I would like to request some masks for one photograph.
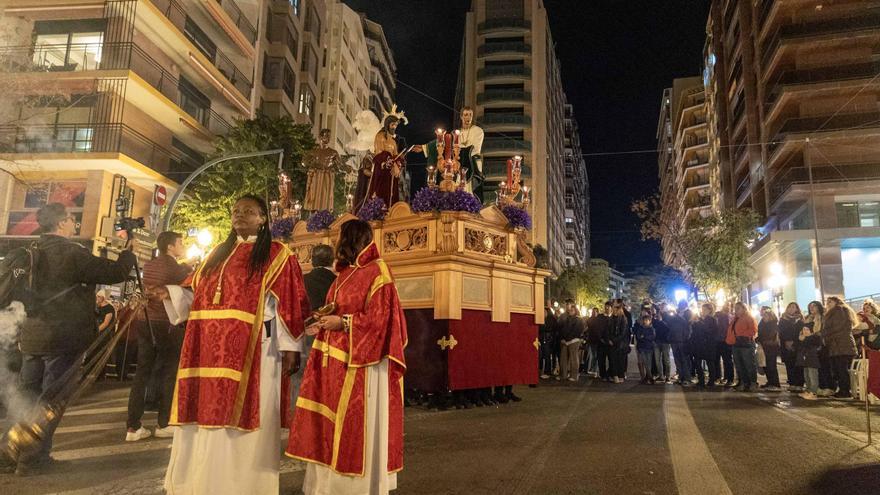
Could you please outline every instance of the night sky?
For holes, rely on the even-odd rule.
[[[625,273],[660,261],[658,244],[639,240],[638,220],[628,211],[631,200],[648,195],[657,189],[656,129],[662,92],[674,78],[700,75],[709,0],[545,0],[562,72],[563,85],[577,117],[590,183],[592,256],[606,259]],[[391,1],[345,0],[346,4],[383,25],[398,67],[397,101],[411,122],[402,132],[410,143],[428,141],[435,126],[451,126],[465,14],[471,1]]]

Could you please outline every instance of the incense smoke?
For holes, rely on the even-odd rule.
[[[31,401],[21,392],[18,386],[18,374],[13,370],[11,358],[17,353],[16,349],[20,327],[27,316],[23,304],[14,300],[9,306],[4,309],[0,310],[0,408],[6,408],[6,419],[17,421],[23,418],[32,405]]]

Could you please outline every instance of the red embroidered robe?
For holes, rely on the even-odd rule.
[[[351,332],[322,330],[314,341],[297,402],[286,452],[288,456],[324,465],[340,474],[363,476],[366,438],[366,368],[388,358],[389,404],[388,473],[400,471],[403,466],[403,377],[405,370],[404,349],[407,342],[406,322],[389,269],[379,255],[377,247],[372,243],[359,254],[356,266],[337,266],[338,276],[328,292],[327,302],[335,300],[337,304],[336,315],[352,315]]]
[[[218,268],[206,274],[200,269],[192,276],[193,299],[184,339],[171,411],[170,424],[196,424],[207,427],[230,427],[250,431],[260,427],[259,410],[261,339],[265,330],[263,319],[265,303],[270,293],[276,300],[277,331],[288,331],[295,340],[303,334],[303,320],[309,306],[298,261],[291,251],[281,242],[272,242],[269,262],[261,272],[248,279],[247,268],[254,243],[249,241],[239,241],[226,261]],[[282,425],[289,423],[289,387],[282,383]]]

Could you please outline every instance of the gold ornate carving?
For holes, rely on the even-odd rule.
[[[449,253],[457,251],[457,246],[455,224],[456,218],[454,214],[449,212],[441,212],[441,235],[438,244],[438,250],[442,253]]]
[[[311,259],[312,251],[315,245],[313,244],[308,244],[297,246],[294,250],[297,260],[301,263],[311,263]]]
[[[422,227],[386,232],[384,234],[383,252],[387,254],[411,251],[425,249],[427,246],[428,226],[422,226]]]
[[[531,247],[529,247],[526,241],[527,235],[527,231],[523,229],[517,229],[516,234],[516,241],[518,260],[531,268],[535,267],[537,260],[533,252]]]
[[[506,235],[466,228],[465,231],[465,250],[488,254],[501,257],[507,256],[507,248],[508,244]]]
[[[540,345],[539,339],[537,337],[533,343],[533,347],[534,346],[536,350],[539,349]]]
[[[458,343],[451,333],[448,338],[445,336],[437,341],[438,346],[443,350],[452,350]]]

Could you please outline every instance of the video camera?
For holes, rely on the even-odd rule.
[[[145,221],[143,217],[138,217],[134,218],[130,217],[120,217],[114,224],[115,231],[122,231],[131,232],[136,229],[143,229],[145,226]]]

